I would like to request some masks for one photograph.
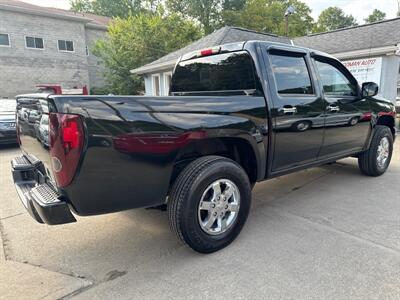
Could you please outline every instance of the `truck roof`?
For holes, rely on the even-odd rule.
[[[312,53],[319,56],[323,56],[335,59],[337,59],[329,54],[316,50],[304,47],[292,45],[276,42],[256,40],[250,40],[250,41],[230,43],[211,47],[204,49],[189,52],[181,56],[178,62],[188,60],[199,56],[198,54],[206,50],[219,49],[219,53],[233,52],[243,50],[245,50],[246,46],[254,44],[261,44],[267,47],[267,48],[271,48],[276,47],[282,49],[295,50],[308,53]]]

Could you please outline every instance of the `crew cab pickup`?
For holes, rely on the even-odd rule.
[[[255,183],[299,170],[332,162],[345,157],[357,157],[362,173],[371,176],[379,176],[387,170],[391,159],[395,134],[395,109],[392,103],[378,96],[378,85],[370,82],[359,85],[350,72],[336,59],[324,53],[294,46],[258,41],[251,41],[218,46],[186,54],[178,60],[172,77],[169,96],[162,97],[140,96],[64,96],[41,94],[17,96],[17,130],[23,155],[12,160],[12,172],[17,191],[25,207],[36,221],[52,225],[75,222],[75,215],[85,216],[108,213],[137,208],[167,206],[171,228],[181,240],[198,252],[209,253],[225,247],[236,238],[246,221],[251,203],[251,190]],[[38,127],[48,126],[47,135],[41,134]]]

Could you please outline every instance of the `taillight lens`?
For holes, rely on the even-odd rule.
[[[215,54],[217,54],[221,51],[221,47],[219,46],[215,47],[214,47],[206,49],[200,50],[198,54],[196,56],[200,57],[205,56],[209,56]]]
[[[49,115],[49,138],[51,162],[54,176],[58,186],[61,187],[66,187],[71,183],[77,169],[83,149],[84,141],[84,133],[83,124],[80,116],[71,114],[51,113]]]

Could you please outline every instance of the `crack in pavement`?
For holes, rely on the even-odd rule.
[[[17,213],[17,214],[1,218],[0,217],[0,222],[2,220],[6,220],[11,218],[25,214],[27,214],[27,212],[20,212],[22,213]]]
[[[2,244],[3,253],[5,261],[9,260],[8,247],[9,249],[9,242],[6,236],[4,228],[2,223],[0,219],[0,237]]]
[[[127,271],[111,271],[107,273],[106,277],[101,280],[96,282],[94,281],[91,285],[84,287],[81,288],[66,295],[61,298],[57,299],[60,300],[67,300],[79,295],[89,290],[99,286],[104,283],[117,279],[127,274],[129,272]],[[157,259],[161,259],[166,258],[172,255],[179,250],[186,247],[183,243],[176,248],[172,249],[157,257]],[[141,266],[147,265],[151,263],[150,261],[145,263],[144,263],[137,266],[138,269]],[[118,272],[118,276],[114,276],[115,272]],[[162,280],[166,282],[168,281]]]
[[[10,246],[10,242],[7,237],[1,220],[7,219],[6,218],[0,219],[0,237],[4,254],[4,263],[8,262],[7,261],[21,264],[25,264],[45,270],[51,272],[81,280],[82,287],[75,291],[79,291],[86,288],[90,288],[94,283],[94,279],[87,276],[80,275],[72,272],[69,273],[58,270],[54,270],[46,268],[41,265],[39,265],[25,261],[22,262],[11,258],[12,255],[10,253],[11,251]],[[49,292],[46,296],[45,294],[41,299],[45,299],[48,295],[58,291],[58,290]],[[9,217],[15,217],[24,213],[22,213]]]

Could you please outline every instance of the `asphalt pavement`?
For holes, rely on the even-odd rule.
[[[36,223],[25,210],[14,189],[10,172],[10,160],[19,154],[19,148],[2,146],[0,153],[0,299],[233,299],[400,299],[400,144],[397,143],[392,163],[387,173],[377,179],[360,175],[356,159],[345,159],[332,164],[299,172],[258,184],[254,187],[252,209],[247,223],[238,239],[226,249],[210,255],[201,255],[182,245],[169,230],[167,214],[161,211],[141,209],[93,217],[78,217],[78,223],[56,226],[49,226]]]

